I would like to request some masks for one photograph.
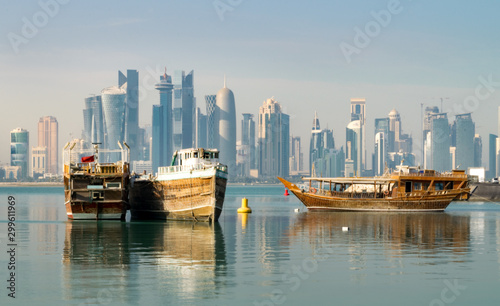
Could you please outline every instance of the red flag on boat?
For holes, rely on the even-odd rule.
[[[94,162],[94,157],[93,155],[91,156],[84,156],[81,158],[81,162],[83,163],[87,163]]]

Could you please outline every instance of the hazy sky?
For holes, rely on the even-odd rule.
[[[0,165],[9,162],[9,132],[18,126],[30,131],[30,146],[37,146],[37,122],[41,116],[54,115],[59,122],[60,148],[72,137],[80,137],[83,123],[84,98],[91,94],[98,94],[103,88],[117,84],[117,70],[136,69],[140,72],[140,125],[151,124],[151,107],[159,101],[158,93],[153,87],[165,65],[170,73],[174,70],[195,71],[195,94],[198,104],[205,113],[204,95],[216,93],[223,86],[223,74],[227,74],[227,85],[235,94],[238,126],[244,112],[257,114],[264,100],[274,96],[291,118],[291,134],[300,136],[307,156],[314,111],[318,111],[321,127],[333,128],[337,146],[345,145],[345,127],[349,120],[349,101],[351,97],[366,97],[368,150],[372,152],[373,126],[374,118],[385,117],[393,107],[400,112],[403,122],[403,131],[414,135],[415,151],[419,148],[421,103],[440,106],[440,97],[444,97],[444,109],[452,120],[455,114],[472,111],[477,131],[483,138],[483,151],[487,150],[487,133],[497,133],[497,118],[500,94],[500,18],[500,1],[426,1],[422,0],[380,1],[320,1],[202,0],[180,1],[70,1],[66,0],[14,1],[1,0],[0,21],[0,96],[3,117],[0,121]]]

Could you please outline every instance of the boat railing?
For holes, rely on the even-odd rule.
[[[160,175],[171,174],[181,172],[187,172],[195,170],[202,170],[206,169],[213,168],[226,172],[227,172],[227,166],[222,164],[207,164],[199,163],[201,164],[187,165],[179,165],[175,166],[159,167],[158,170],[158,174]]]
[[[119,162],[117,163],[80,163],[69,165],[64,165],[64,169],[65,173],[70,173],[79,174],[77,173],[86,174],[100,174],[98,175],[107,174],[114,174],[129,173],[129,167],[128,163],[123,163]]]
[[[430,173],[405,173],[395,172],[392,174],[403,176],[423,177],[440,177],[459,178],[467,178],[468,176],[467,174],[453,173],[442,173],[438,172]]]

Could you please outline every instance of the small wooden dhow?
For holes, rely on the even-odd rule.
[[[219,151],[215,149],[192,148],[175,152],[172,161],[171,166],[158,168],[158,175],[154,177],[146,175],[138,176],[132,176],[130,193],[131,217],[135,219],[160,219],[206,221],[217,221],[222,211],[228,174],[226,165],[219,163]]]
[[[433,170],[421,170],[415,167],[403,166],[397,166],[397,170],[391,173],[380,177],[340,178],[326,178],[316,177],[302,178],[310,185],[300,187],[281,178],[277,178],[310,210],[364,211],[444,211],[452,200],[468,200],[470,193],[468,177],[464,170],[454,170],[449,173],[440,173]]]
[[[119,142],[120,150],[103,150],[99,151],[98,144],[94,144],[94,151],[91,155],[85,157],[92,151],[80,148],[73,150],[76,143],[71,144],[69,142],[63,149],[65,206],[68,218],[77,220],[94,219],[107,219],[124,220],[128,206],[128,190],[129,178],[128,145],[124,142],[125,150]],[[117,159],[117,162],[99,162],[100,159],[106,160]],[[74,160],[81,160],[81,162],[74,162]]]

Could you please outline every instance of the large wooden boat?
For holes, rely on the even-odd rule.
[[[395,172],[380,177],[364,178],[324,178],[316,177],[302,178],[310,184],[300,187],[281,178],[277,178],[310,210],[364,211],[444,211],[452,200],[468,200],[470,193],[467,174],[462,170],[454,170],[449,173],[440,173],[433,170],[421,170],[415,167],[399,166]]]
[[[99,153],[98,144],[94,144],[94,151],[92,155],[82,157],[82,154],[88,154],[93,152],[83,149],[73,150],[75,143],[71,145],[68,142],[63,151],[65,204],[68,218],[77,220],[92,219],[109,219],[124,220],[128,206],[129,164],[127,160],[121,159],[115,162],[98,162],[100,156],[106,159],[128,155],[121,146],[122,150],[103,150]],[[81,162],[73,162],[72,159],[77,160],[81,160]]]
[[[226,165],[221,164],[217,161],[219,152],[215,149],[199,149],[185,149],[175,153],[172,161],[172,165],[167,167],[159,167],[157,176],[132,176],[130,193],[131,217],[135,219],[161,219],[207,221],[217,221],[222,211],[228,174]]]

